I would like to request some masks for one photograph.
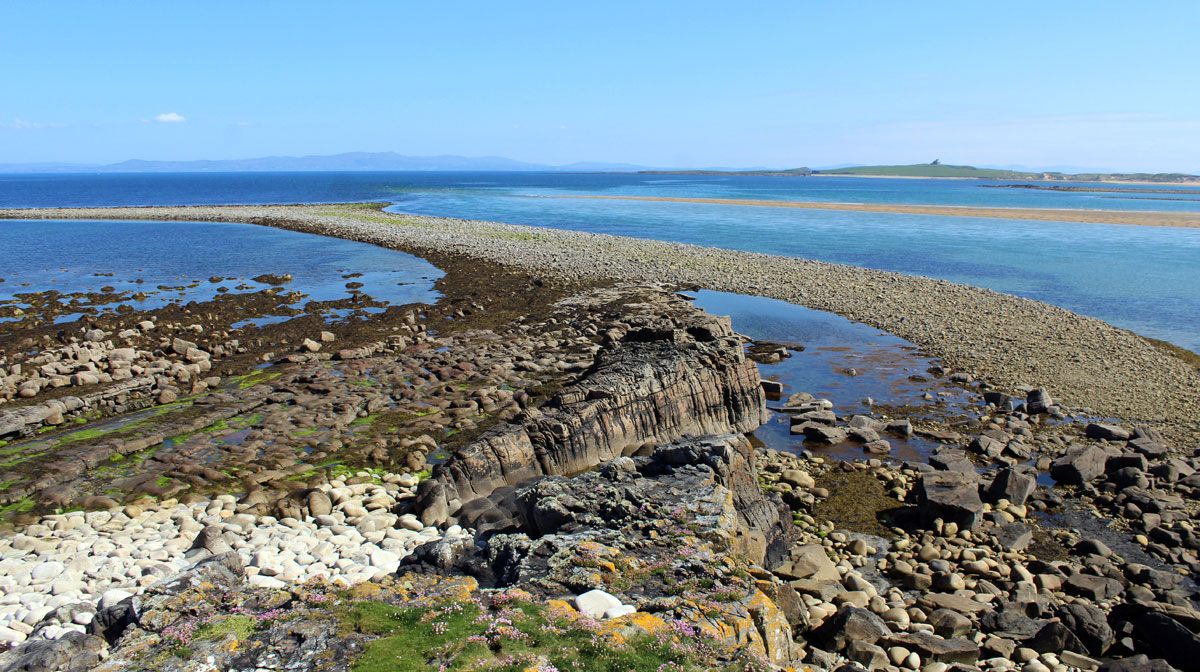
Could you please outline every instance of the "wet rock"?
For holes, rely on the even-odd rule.
[[[872,455],[889,455],[891,452],[891,445],[887,440],[879,439],[865,444],[863,449],[865,453]]]
[[[975,466],[963,451],[952,449],[942,450],[929,457],[929,464],[939,470],[956,471],[975,475]]]
[[[808,422],[801,425],[806,440],[810,440],[815,442],[832,445],[843,442],[848,438],[848,434],[845,429],[838,427],[833,427],[820,424],[813,422]]]

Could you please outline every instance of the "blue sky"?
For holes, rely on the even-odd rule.
[[[54,162],[107,163],[133,158],[179,160],[382,151],[410,154],[496,155],[534,162],[614,161],[659,166],[814,166],[941,161],[982,165],[1071,166],[1115,170],[1200,172],[1199,2],[1157,2],[1142,8],[1127,2],[619,2],[210,2],[4,2],[0,13],[0,163]]]

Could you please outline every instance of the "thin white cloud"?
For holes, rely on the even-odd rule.
[[[233,124],[236,126],[249,126],[251,122],[245,121],[238,121]]]
[[[163,123],[177,123],[186,121],[184,116],[174,112],[160,114],[154,117],[155,121]]]
[[[4,122],[0,122],[0,127],[23,130],[32,129],[57,128],[65,126],[65,124],[58,122],[31,122],[18,119],[14,119],[11,123]]]

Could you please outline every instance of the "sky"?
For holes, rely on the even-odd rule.
[[[128,159],[183,160],[386,151],[409,155],[501,156],[536,163],[621,162],[659,167],[789,167],[932,162],[994,166],[1200,173],[1200,2],[884,2],[523,2],[271,2],[131,2],[0,2],[0,163],[111,163]]]

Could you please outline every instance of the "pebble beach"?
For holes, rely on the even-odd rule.
[[[367,242],[419,254],[423,249],[478,258],[566,278],[611,279],[676,283],[714,290],[764,296],[839,314],[907,339],[950,366],[1004,390],[1043,385],[1073,407],[1091,409],[1097,416],[1153,423],[1180,443],[1194,442],[1200,435],[1200,371],[1135,334],[1049,304],[945,281],[801,259],[682,244],[490,222],[395,214],[361,206],[286,206],[166,207],[2,210],[0,218],[145,219],[248,222]]]

